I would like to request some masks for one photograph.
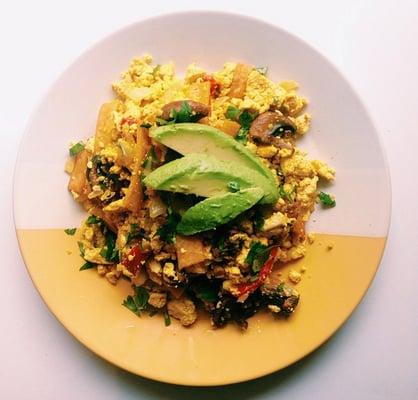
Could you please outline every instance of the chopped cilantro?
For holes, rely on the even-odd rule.
[[[193,115],[193,112],[188,102],[184,101],[183,103],[182,101],[181,107],[179,111],[177,111],[174,109],[172,109],[171,114],[172,117],[176,123],[195,122],[194,120],[195,115]]]
[[[246,144],[248,139],[248,130],[241,128],[238,132],[238,133],[235,137],[235,138],[239,143]]]
[[[126,299],[123,301],[122,305],[129,309],[131,311],[135,313],[135,315],[138,311],[138,309],[132,296],[130,295],[128,295]]]
[[[240,114],[241,112],[239,109],[233,106],[228,106],[227,110],[225,114],[226,118],[230,120],[236,120]]]
[[[240,143],[244,144],[247,142],[249,130],[252,122],[253,122],[257,115],[256,113],[252,113],[247,110],[244,110],[239,116],[239,122],[241,126],[240,131],[239,129],[238,133],[235,138]]]
[[[83,243],[79,241],[80,242],[77,242],[80,253],[80,256],[84,257],[85,253],[84,243],[83,245]]]
[[[282,184],[281,186],[280,184],[279,189],[279,196],[284,199],[285,199],[290,202],[293,202],[294,198],[293,200],[292,194],[294,193],[295,188],[293,188],[291,192],[286,192]]]
[[[93,263],[87,261],[87,262],[80,267],[79,271],[81,271],[89,269],[95,268],[97,265]]]
[[[89,215],[89,216],[86,221],[86,224],[89,225],[98,224],[102,222],[102,220],[94,215]]]
[[[77,143],[70,147],[69,152],[70,156],[74,157],[75,156],[84,149],[84,144],[80,142]]]
[[[245,263],[251,266],[254,273],[259,272],[267,260],[270,252],[266,251],[268,247],[260,242],[252,242],[250,249],[245,260]]]
[[[228,189],[232,192],[238,192],[240,190],[240,186],[238,182],[234,181],[230,181],[227,185]]]
[[[116,235],[111,231],[107,229],[106,228],[105,237],[105,246],[100,253],[107,261],[113,262],[117,263],[119,260],[119,252],[116,246]]]
[[[77,228],[68,228],[63,231],[68,235],[73,236],[76,232]]]
[[[157,231],[157,233],[160,237],[161,240],[167,243],[173,243],[175,242],[176,230],[177,226],[181,219],[179,215],[173,211],[171,207],[168,207],[168,214],[166,223],[160,227]]]
[[[167,326],[171,325],[171,320],[170,316],[166,307],[164,309],[164,320],[165,326]]]
[[[131,311],[140,316],[140,312],[147,309],[148,304],[149,294],[148,290],[141,286],[135,286],[134,291],[134,296],[128,295],[126,299],[123,301],[122,305],[126,307]]]
[[[326,207],[332,208],[333,207],[337,204],[336,203],[335,199],[328,194],[321,191],[318,196],[323,206]]]

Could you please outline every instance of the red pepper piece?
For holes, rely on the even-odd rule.
[[[255,282],[251,283],[243,283],[238,286],[238,298],[246,294],[251,294],[259,287],[263,284],[267,277],[272,271],[276,257],[280,248],[276,247],[271,249],[269,257],[261,269],[259,273],[258,278]]]
[[[143,252],[138,244],[135,244],[131,249],[127,256],[122,260],[122,264],[133,274],[135,275],[140,270],[142,265],[141,262],[147,258],[147,254]]]
[[[121,125],[126,124],[131,125],[138,122],[137,120],[131,117],[125,117],[127,118],[123,117],[121,121]]]
[[[220,92],[221,84],[215,80],[213,76],[211,75],[205,75],[204,80],[210,82],[210,93],[212,97],[216,97],[218,96]]]

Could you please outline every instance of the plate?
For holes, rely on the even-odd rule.
[[[219,385],[249,380],[281,369],[305,356],[326,341],[347,319],[363,297],[375,274],[384,248],[390,216],[390,191],[388,170],[377,132],[360,98],[341,74],[332,64],[303,41],[275,26],[244,16],[212,12],[188,12],[162,16],[135,23],[110,35],[89,49],[68,68],[51,87],[32,116],[22,142],[15,173],[14,208],[16,229],[21,251],[29,273],[42,298],[64,327],[89,349],[115,365],[139,375],[160,381],[188,385]],[[274,80],[295,79],[300,83],[301,92],[310,99],[309,111],[314,115],[311,131],[298,145],[312,157],[325,160],[337,169],[337,179],[331,190],[337,199],[337,206],[330,210],[316,210],[307,229],[316,233],[316,241],[309,247],[307,256],[296,264],[308,268],[298,287],[302,300],[295,313],[285,321],[263,314],[253,317],[245,334],[234,326],[213,330],[205,317],[188,330],[175,323],[166,328],[159,317],[137,317],[120,305],[130,289],[125,281],[113,287],[93,271],[78,272],[80,263],[76,243],[77,237],[67,236],[62,229],[78,226],[84,214],[66,190],[68,178],[63,169],[69,143],[74,139],[93,136],[99,106],[112,96],[110,85],[127,66],[133,56],[152,53],[157,64],[173,60],[180,74],[193,61],[209,70],[219,69],[225,61],[238,61],[269,67],[269,77]]]

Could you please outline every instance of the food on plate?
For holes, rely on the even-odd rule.
[[[304,256],[312,237],[305,232],[305,226],[317,202],[328,208],[336,205],[334,196],[317,190],[318,180],[333,181],[336,172],[322,160],[309,160],[304,152],[296,147],[296,140],[308,132],[311,116],[304,111],[308,101],[297,93],[297,83],[293,81],[272,82],[266,75],[268,69],[237,63],[227,62],[221,70],[211,74],[193,64],[188,67],[184,79],[176,77],[173,63],[153,65],[151,55],[133,59],[129,68],[113,86],[116,97],[100,107],[94,138],[72,144],[66,170],[70,175],[68,188],[74,198],[89,213],[78,232],[80,253],[85,262],[80,270],[94,269],[114,285],[123,277],[132,283],[132,292],[122,304],[137,315],[144,313],[163,315],[167,326],[173,317],[186,327],[196,322],[199,309],[209,314],[213,326],[219,328],[233,321],[245,330],[249,318],[264,308],[279,316],[288,316],[294,312],[301,297],[294,286],[302,279],[302,273],[293,270],[287,275],[281,273],[283,265]],[[68,229],[67,234],[74,235],[75,229]]]

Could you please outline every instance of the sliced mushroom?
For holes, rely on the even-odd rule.
[[[182,100],[178,101],[174,101],[163,106],[162,111],[162,119],[168,120],[173,118],[173,110],[177,112],[181,110],[183,103],[187,103],[191,109],[195,120],[205,117],[209,114],[210,109],[207,105],[191,100]]]
[[[279,138],[286,134],[291,134],[296,132],[296,127],[294,123],[288,118],[276,112],[268,111],[261,114],[255,119],[251,125],[249,133],[251,137],[255,140],[259,142],[268,144],[277,141],[277,138]]]

